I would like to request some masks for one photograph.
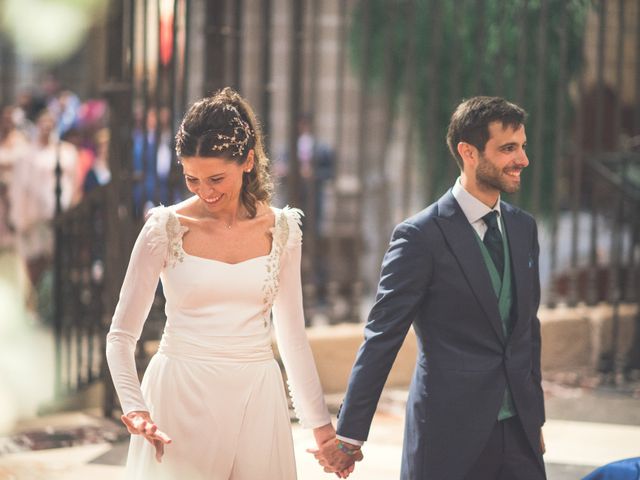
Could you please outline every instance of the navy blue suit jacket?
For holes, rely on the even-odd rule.
[[[540,326],[537,314],[540,298],[537,227],[530,215],[504,202],[501,209],[509,243],[517,311],[512,333],[508,339],[504,336],[496,296],[473,229],[450,191],[435,203],[397,226],[383,261],[376,301],[365,326],[365,340],[358,353],[338,420],[338,435],[365,441],[386,378],[409,328],[413,323],[418,345],[418,357],[410,389],[407,407],[401,478],[408,480],[455,480],[463,478],[481,452],[496,421],[508,382],[516,408],[530,443],[540,460],[540,428],[545,420],[540,368]]]

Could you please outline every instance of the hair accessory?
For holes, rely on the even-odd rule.
[[[247,122],[240,118],[238,110],[234,106],[226,105],[225,110],[234,111],[237,115],[232,119],[231,123],[234,125],[233,130],[233,136],[217,133],[217,139],[223,142],[214,146],[210,149],[213,151],[222,151],[231,150],[231,155],[242,157],[245,149],[248,144],[250,138],[253,134],[253,131]]]

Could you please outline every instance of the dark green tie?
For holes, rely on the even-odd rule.
[[[488,227],[483,239],[483,242],[487,248],[500,277],[502,277],[504,268],[504,247],[501,233],[498,226],[498,219],[497,221],[498,212],[492,211],[482,217],[482,219]]]

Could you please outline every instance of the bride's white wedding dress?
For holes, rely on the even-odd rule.
[[[135,244],[107,340],[107,359],[123,411],[148,410],[155,423],[173,439],[166,447],[162,463],[156,463],[153,447],[140,435],[132,436],[126,468],[127,479],[146,480],[290,480],[296,477],[290,422],[281,373],[271,348],[272,310],[277,342],[286,371],[296,413],[304,427],[312,428],[327,424],[330,420],[304,328],[300,274],[301,246],[300,211],[292,209],[274,209],[275,221],[271,251],[268,255],[233,264],[189,255],[182,249],[182,237],[186,230],[171,207],[158,207],[152,211]],[[166,324],[158,351],[149,363],[141,385],[136,374],[134,351],[155,294],[160,277],[166,299]]]

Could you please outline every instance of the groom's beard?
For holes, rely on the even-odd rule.
[[[503,193],[514,193],[518,191],[521,185],[520,178],[515,178],[506,172],[517,170],[523,171],[523,167],[512,164],[501,169],[496,166],[493,162],[482,153],[479,153],[479,162],[476,171],[476,181],[479,187],[483,189],[492,190],[496,189]]]

